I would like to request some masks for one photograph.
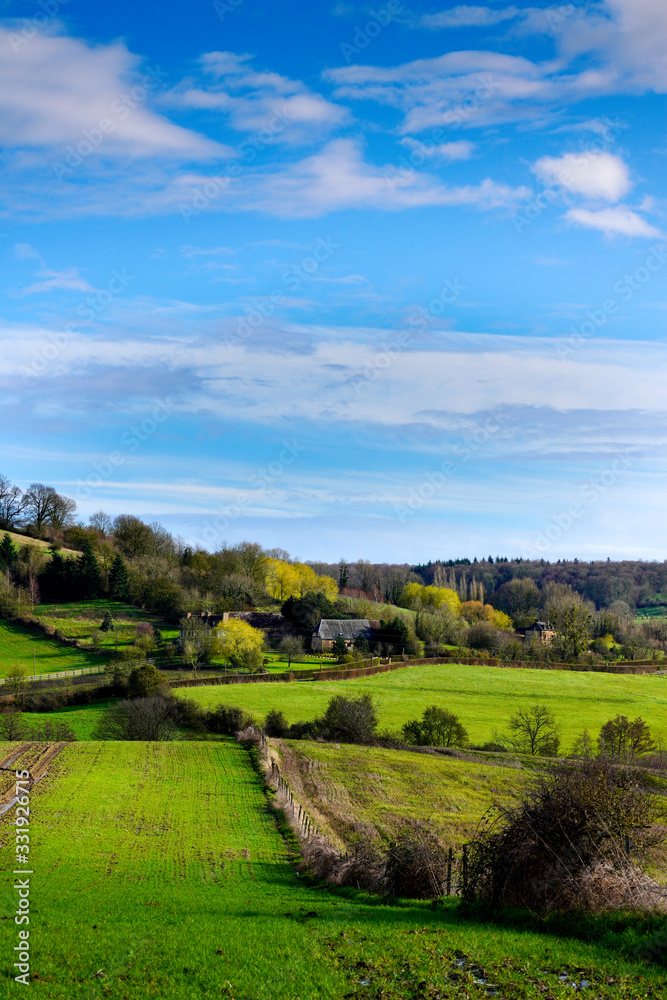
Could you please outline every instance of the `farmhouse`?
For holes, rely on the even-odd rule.
[[[531,626],[526,628],[524,634],[526,640],[536,640],[545,644],[551,644],[557,634],[556,630],[548,623],[541,621],[537,621]]]
[[[311,642],[312,650],[318,652],[331,650],[336,639],[343,638],[348,649],[352,647],[357,635],[369,633],[371,626],[370,621],[366,619],[348,620],[340,620],[322,619],[317,629],[313,631]]]

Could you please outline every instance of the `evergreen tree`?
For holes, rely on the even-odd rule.
[[[100,631],[107,632],[114,629],[114,621],[110,611],[106,609],[104,616],[102,624],[100,626]]]
[[[66,602],[76,597],[78,571],[76,562],[72,559],[63,557],[58,551],[54,551],[49,562],[40,576],[39,580],[40,592],[43,600],[47,602]]]
[[[18,556],[18,550],[9,534],[5,533],[0,544],[0,569],[9,570],[13,567]]]
[[[85,541],[82,553],[77,562],[77,581],[79,594],[82,599],[94,598],[99,597],[102,591],[102,579],[99,566],[90,542]]]
[[[129,579],[126,565],[121,555],[117,554],[112,565],[109,577],[109,594],[114,600],[125,601],[129,601]]]

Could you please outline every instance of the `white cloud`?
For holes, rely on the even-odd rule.
[[[354,65],[330,70],[327,75],[338,87],[335,97],[357,100],[374,100],[399,108],[405,115],[401,128],[404,134],[445,125],[473,126],[541,117],[546,106],[560,109],[583,99],[620,93],[667,92],[667,4],[662,0],[605,0],[591,5],[564,4],[545,7],[506,8],[513,16],[520,17],[523,34],[541,33],[554,36],[558,58],[536,62],[498,52],[480,51],[457,51],[392,67]],[[480,6],[461,6],[429,16],[432,27],[483,24],[489,25],[502,11]],[[587,66],[581,70],[574,61],[587,56]]]
[[[171,122],[148,108],[152,97],[163,85],[163,75],[158,67],[141,73],[139,59],[120,42],[92,47],[79,39],[56,35],[37,34],[14,55],[11,45],[11,31],[0,26],[0,142],[7,148],[50,149],[54,154],[70,144],[89,142],[103,155],[207,159],[229,155],[230,151],[216,142]]]
[[[630,237],[645,237],[650,238],[661,237],[661,232],[632,210],[624,206],[617,206],[596,211],[582,208],[570,210],[564,217],[568,220],[584,227],[597,229],[609,236],[618,235],[624,235]]]
[[[86,280],[81,277],[76,267],[70,267],[61,271],[57,271],[44,268],[37,272],[37,276],[43,279],[27,287],[22,290],[24,295],[48,292],[56,290],[90,292],[96,291]]]
[[[267,128],[272,130],[270,141],[296,142],[313,139],[313,130],[326,130],[345,122],[349,116],[349,110],[327,100],[307,87],[303,83],[272,72],[256,72],[248,63],[250,56],[226,52],[210,52],[201,57],[199,61],[206,78],[198,83],[188,79],[167,94],[164,101],[178,107],[218,111],[227,117],[232,128],[241,131],[260,131]]]
[[[190,258],[201,256],[214,256],[234,254],[235,252],[232,247],[225,246],[206,248],[202,248],[186,244],[179,249],[183,257]]]
[[[627,194],[630,188],[630,174],[627,166],[619,157],[606,152],[597,152],[585,151],[581,153],[567,153],[560,157],[543,157],[533,165],[532,170],[545,184],[560,186],[572,193],[581,195],[591,199],[612,202],[617,202]]]
[[[434,29],[464,27],[482,27],[494,25],[508,19],[513,19],[520,13],[518,9],[513,7],[498,10],[494,10],[488,7],[460,5],[434,14],[423,15],[421,22],[424,26]]]
[[[17,259],[35,259],[43,262],[41,255],[33,246],[27,243],[16,243],[13,248],[14,254]]]
[[[266,211],[279,216],[317,216],[333,211],[359,207],[393,210],[430,205],[475,205],[481,208],[507,207],[530,195],[529,189],[521,187],[515,189],[487,178],[479,184],[448,188],[427,175],[411,170],[398,170],[390,165],[378,167],[364,161],[359,143],[350,139],[338,139],[332,141],[320,152],[267,177],[257,174],[240,194],[241,207]]]
[[[359,100],[371,100],[398,108],[406,116],[398,129],[404,134],[417,133],[429,128],[439,129],[442,135],[447,127],[473,126],[517,117],[516,105],[532,106],[547,99],[553,90],[545,69],[524,58],[488,51],[449,52],[434,58],[417,60],[393,67],[359,66],[340,67],[327,72],[326,77],[337,85],[335,97]]]
[[[475,146],[473,142],[463,140],[441,143],[434,143],[430,144],[422,142],[411,137],[404,137],[400,142],[410,150],[416,166],[422,158],[449,161],[467,160],[472,157]]]

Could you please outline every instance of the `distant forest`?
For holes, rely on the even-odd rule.
[[[451,588],[463,602],[478,601],[510,614],[517,624],[544,612],[555,585],[569,587],[599,612],[604,609],[632,612],[637,608],[667,606],[667,562],[628,561],[532,560],[502,558],[439,560],[419,565],[354,561],[294,563],[289,570],[290,557],[281,549],[265,550],[255,543],[245,542],[235,546],[222,545],[216,554],[191,547],[156,523],[147,525],[131,514],[112,518],[100,510],[84,522],[76,517],[76,502],[42,483],[34,483],[24,492],[0,474],[0,528],[48,542],[51,549],[36,550],[6,537],[0,545],[0,567],[4,572],[4,588],[23,588],[33,601],[75,600],[100,595],[115,595],[164,613],[213,607],[222,610],[280,603],[293,592],[320,591],[331,597],[338,586],[342,595],[357,596],[373,601],[400,604],[404,589],[409,582]],[[62,556],[62,546],[83,553],[76,563]]]
[[[397,564],[375,564],[365,561],[331,564],[320,562],[311,563],[316,572],[334,576],[351,593],[360,591],[372,599],[396,602],[407,579],[419,579],[427,585],[446,586],[456,591],[463,600],[482,600],[511,613],[503,601],[503,586],[513,580],[533,580],[540,590],[554,583],[568,585],[599,610],[619,601],[625,602],[630,608],[667,606],[667,562],[627,561],[558,561],[514,559],[490,556],[480,561],[467,559],[434,561],[419,565]]]

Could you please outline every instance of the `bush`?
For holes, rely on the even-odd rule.
[[[128,694],[130,698],[146,698],[155,694],[166,685],[166,676],[159,672],[153,664],[144,663],[133,668],[130,673],[128,679]]]
[[[402,731],[404,740],[410,744],[424,746],[464,746],[468,741],[468,733],[457,715],[434,705],[425,709],[420,720],[413,720],[404,725]]]
[[[505,640],[504,634],[492,624],[487,622],[480,622],[468,629],[465,635],[465,641],[467,645],[477,650],[484,650],[491,652],[498,650]]]
[[[156,695],[149,697],[137,698],[120,702],[108,710],[100,721],[94,733],[94,738],[99,740],[148,741],[167,741],[177,738],[177,730],[175,718],[175,707],[172,699]]]
[[[434,899],[443,895],[447,873],[447,856],[436,837],[422,824],[414,823],[395,840],[390,843],[386,856],[385,873],[386,891],[393,895],[421,899]]]
[[[43,742],[72,742],[77,740],[76,735],[72,729],[67,723],[62,721],[44,720],[29,731],[27,737],[33,740]]]
[[[321,723],[321,729],[326,738],[351,743],[369,743],[373,740],[378,724],[376,708],[370,695],[365,694],[357,699],[353,699],[340,695],[331,698]]]
[[[232,736],[252,723],[252,718],[248,716],[244,710],[238,707],[221,704],[211,711],[206,714],[206,728],[211,732],[218,734]]]
[[[264,729],[267,735],[273,737],[282,738],[287,737],[290,729],[288,721],[284,714],[280,710],[272,709],[267,714],[264,725]]]
[[[100,631],[107,632],[114,629],[114,620],[109,610],[106,610],[104,615],[103,620],[100,626]]]
[[[479,901],[492,910],[508,906],[528,908],[539,913],[582,909],[596,911],[617,907],[629,908],[646,904],[651,895],[651,882],[644,876],[639,863],[626,854],[626,837],[632,840],[635,858],[641,858],[646,850],[663,839],[654,826],[654,800],[631,771],[616,767],[602,758],[565,765],[549,777],[542,779],[517,809],[504,811],[502,829],[484,828],[468,847],[468,859],[463,875],[462,897],[465,903]]]
[[[290,739],[303,740],[313,740],[321,737],[321,720],[312,720],[293,723],[290,727],[287,735]]]

